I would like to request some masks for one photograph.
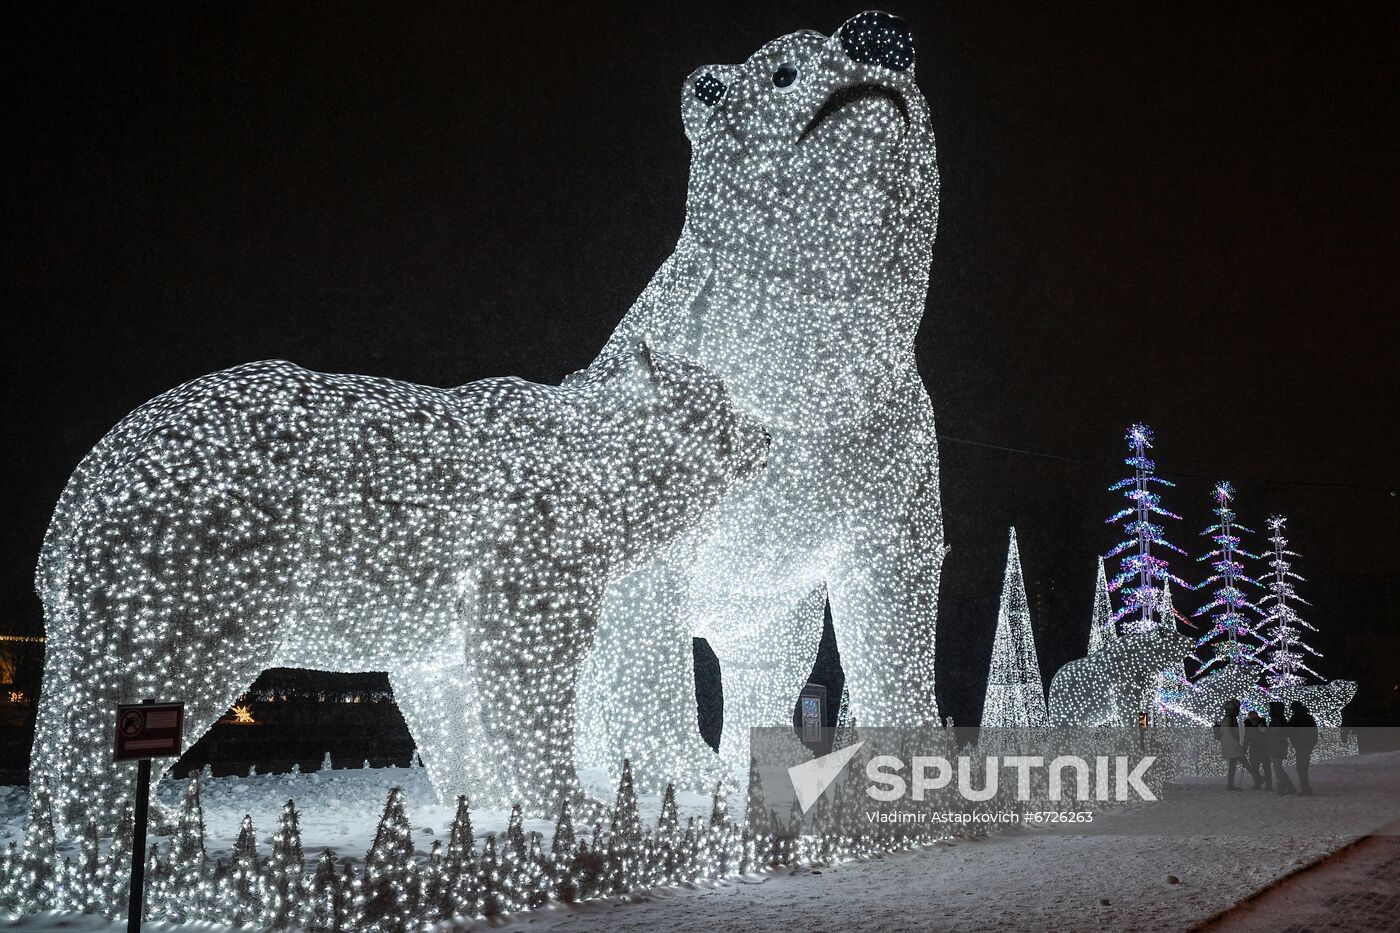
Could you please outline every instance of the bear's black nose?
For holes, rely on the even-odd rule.
[[[890,14],[878,11],[865,11],[847,21],[838,32],[841,43],[848,57],[857,62],[875,64],[898,71],[906,70],[913,62],[914,50],[911,30],[902,20]]]

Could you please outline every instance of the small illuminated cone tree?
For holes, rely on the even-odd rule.
[[[1088,650],[1089,655],[1100,651],[1113,639],[1117,637],[1116,625],[1113,619],[1105,567],[1103,558],[1099,557],[1097,563],[1097,574]]]
[[[465,796],[458,796],[443,868],[449,883],[449,899],[439,907],[447,916],[462,915],[470,917],[478,915],[481,911],[481,892],[479,878],[479,866],[475,850],[474,835],[468,800]]]
[[[832,746],[833,753],[852,744],[854,731],[854,721],[849,701],[849,689],[843,685],[841,699],[836,720]]]
[[[1162,508],[1160,496],[1154,490],[1157,486],[1172,487],[1172,483],[1155,475],[1156,464],[1147,454],[1155,437],[1146,424],[1135,423],[1125,435],[1131,454],[1123,461],[1134,470],[1133,475],[1113,484],[1108,490],[1121,492],[1130,504],[1107,519],[1107,523],[1123,522],[1122,529],[1128,536],[1103,556],[1107,560],[1119,557],[1119,571],[1108,583],[1109,593],[1122,593],[1122,605],[1111,616],[1115,624],[1122,622],[1123,633],[1144,633],[1154,631],[1165,624],[1159,614],[1161,585],[1170,580],[1190,589],[1190,585],[1170,571],[1169,562],[1161,556],[1164,551],[1185,552],[1166,540],[1163,526],[1154,521],[1158,516],[1180,520],[1180,516]]]
[[[311,885],[310,896],[304,929],[310,933],[339,933],[343,928],[342,923],[348,912],[348,893],[341,880],[332,851],[326,848],[319,859]]]
[[[403,789],[395,786],[391,790],[372,845],[365,862],[362,889],[364,901],[362,921],[368,930],[402,930],[413,917],[418,897],[417,875],[410,824],[405,811]]]
[[[82,899],[74,905],[76,909],[84,913],[99,913],[103,905],[102,875],[100,856],[100,843],[95,822],[89,821],[80,840],[79,847],[80,858],[76,869],[78,874],[75,880]]]
[[[183,921],[201,918],[207,902],[209,874],[205,838],[205,827],[202,808],[200,777],[194,777],[188,782],[177,819],[175,834],[168,847],[169,856],[166,860],[172,887],[178,895],[170,901],[166,919]]]
[[[9,876],[3,893],[5,902],[19,912],[42,909],[47,905],[53,905],[60,880],[52,797],[46,777],[40,778],[33,787],[28,824],[25,831],[23,847],[17,858],[7,866]]]
[[[624,759],[608,842],[608,874],[609,882],[614,893],[624,893],[637,883],[642,847],[642,833],[636,792],[630,760]]]
[[[1306,655],[1321,657],[1318,652],[1302,641],[1303,628],[1316,631],[1314,626],[1301,619],[1295,605],[1309,605],[1296,592],[1293,581],[1304,579],[1293,570],[1290,558],[1298,555],[1287,547],[1288,542],[1284,534],[1286,519],[1280,515],[1269,518],[1268,525],[1271,532],[1269,562],[1272,572],[1266,583],[1268,593],[1259,601],[1265,616],[1261,627],[1263,644],[1259,654],[1263,665],[1266,684],[1271,689],[1299,686],[1307,682],[1308,676],[1322,678],[1305,663]]]
[[[227,877],[224,881],[221,897],[223,920],[231,926],[261,924],[264,898],[264,889],[260,859],[258,855],[256,834],[250,815],[245,815],[232,851]]]
[[[1198,560],[1208,563],[1213,573],[1203,581],[1202,587],[1214,586],[1213,600],[1196,611],[1195,616],[1209,615],[1211,626],[1198,640],[1195,659],[1200,666],[1196,673],[1196,679],[1228,666],[1258,667],[1257,653],[1260,646],[1254,621],[1261,609],[1248,598],[1245,587],[1259,588],[1260,583],[1246,573],[1244,560],[1259,558],[1241,546],[1243,535],[1251,530],[1238,523],[1230,504],[1236,493],[1230,482],[1222,481],[1213,488],[1212,496],[1217,504],[1213,510],[1218,520],[1204,531],[1215,546]]]
[[[288,800],[284,805],[273,840],[271,856],[268,863],[266,887],[267,909],[270,913],[269,926],[274,929],[284,929],[298,926],[306,895],[304,881],[305,862],[298,814],[292,800]]]
[[[122,810],[119,823],[105,854],[102,871],[102,878],[104,914],[113,919],[124,916],[127,908],[134,827],[132,808],[126,805]]]
[[[1016,535],[1014,527],[1011,532],[995,637],[981,723],[982,727],[1027,728],[1044,726],[1048,721],[1044,689],[1039,667]]]

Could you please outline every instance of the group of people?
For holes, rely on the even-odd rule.
[[[1224,705],[1222,719],[1214,725],[1214,733],[1220,744],[1221,755],[1228,762],[1227,791],[1237,791],[1243,789],[1236,785],[1236,771],[1241,767],[1251,775],[1254,790],[1271,790],[1280,795],[1294,794],[1313,795],[1309,779],[1310,759],[1318,740],[1317,722],[1301,702],[1293,701],[1289,715],[1285,715],[1285,703],[1269,702],[1267,723],[1254,709],[1241,719],[1239,700],[1229,700]],[[1294,754],[1298,781],[1297,789],[1283,765],[1291,747]]]

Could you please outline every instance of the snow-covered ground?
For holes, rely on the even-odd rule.
[[[1292,872],[1393,821],[1400,815],[1400,751],[1321,763],[1312,768],[1316,797],[1280,797],[1261,792],[1228,793],[1219,779],[1188,779],[1164,801],[1101,815],[1113,834],[1088,836],[1043,835],[1021,830],[976,840],[950,842],[881,859],[742,879],[705,887],[671,889],[643,896],[567,905],[506,920],[529,931],[605,931],[609,933],[753,931],[789,931],[1066,930],[1184,930],[1211,917]],[[500,928],[500,920],[441,929]]]
[[[1317,797],[1280,797],[1260,792],[1227,793],[1219,779],[1187,779],[1163,801],[1097,815],[1098,836],[1053,835],[1017,830],[977,840],[958,840],[902,854],[815,870],[803,869],[552,908],[448,929],[517,927],[531,930],[641,931],[816,930],[1049,930],[1053,929],[1176,930],[1204,921],[1288,874],[1400,818],[1400,751],[1320,763],[1312,768]],[[420,851],[445,836],[452,812],[436,804],[421,769],[378,769],[212,780],[206,788],[205,810],[212,854],[226,855],[244,813],[252,814],[261,838],[268,839],[281,804],[290,797],[298,801],[308,857],[329,845],[343,855],[363,855],[390,787],[403,786]],[[105,930],[121,928],[91,917],[41,915],[0,922],[0,930]],[[20,789],[0,793],[0,842],[21,834],[26,794]],[[506,812],[473,811],[478,837],[504,829]],[[684,814],[708,815],[709,798],[689,794],[682,801]],[[148,924],[150,930],[213,930],[209,925]],[[183,785],[172,781],[161,796],[174,804]],[[643,799],[644,818],[655,818],[659,801]],[[526,827],[546,834],[552,827],[541,821]]]

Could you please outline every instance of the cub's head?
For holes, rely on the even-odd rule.
[[[915,273],[925,277],[937,217],[938,179],[928,107],[914,80],[914,47],[908,26],[888,13],[866,12],[853,17],[829,37],[806,30],[769,42],[741,65],[707,65],[692,72],[683,89],[683,118],[693,152],[685,231],[708,249],[751,257],[771,272],[786,273],[810,286],[842,292],[869,281]]]
[[[631,545],[651,548],[666,543],[693,526],[739,481],[767,465],[770,436],[759,423],[736,408],[724,383],[715,374],[684,358],[654,349],[644,342],[632,351],[616,355],[601,366],[570,377],[565,385],[585,390],[599,400],[599,414],[608,427],[596,437],[591,453],[606,470],[602,483],[621,492]]]

